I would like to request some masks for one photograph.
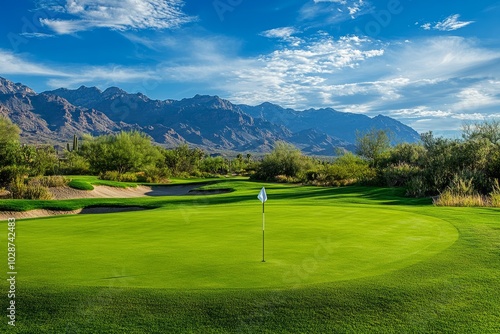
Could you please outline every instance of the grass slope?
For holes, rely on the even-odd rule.
[[[142,204],[160,207],[151,211],[18,221],[18,265],[19,269],[18,326],[11,332],[26,333],[163,333],[254,333],[328,333],[496,333],[500,331],[500,240],[499,209],[438,208],[401,197],[398,190],[351,187],[336,189],[267,185],[269,200],[267,207],[267,263],[260,263],[260,206],[256,196],[262,184],[246,182],[229,182],[219,187],[236,189],[233,193],[215,196],[142,199]]]

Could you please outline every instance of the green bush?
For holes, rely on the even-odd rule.
[[[117,171],[107,171],[105,172],[100,174],[99,177],[101,180],[118,181],[119,181],[120,177],[120,173]]]
[[[409,180],[419,173],[420,169],[407,163],[400,163],[396,164],[393,164],[382,170],[382,176],[386,184],[390,187],[396,187],[405,186]]]
[[[24,177],[28,175],[28,170],[24,167],[22,167],[13,165],[11,166],[7,166],[0,168],[0,187],[8,187],[12,181],[19,177],[20,178],[24,180]]]
[[[301,151],[290,144],[285,142],[277,142],[275,148],[271,153],[266,155],[258,168],[252,178],[257,180],[274,181],[278,175],[282,175],[293,178],[292,179],[305,177],[305,173],[310,170],[313,164],[310,158],[302,155]]]
[[[90,191],[95,189],[94,188],[93,185],[87,182],[78,180],[73,180],[68,183],[68,186],[74,189]]]
[[[147,168],[142,172],[136,173],[138,182],[157,183],[168,183],[170,174],[169,170],[166,168],[160,169],[162,168],[153,167],[149,167],[151,168]]]
[[[406,183],[406,196],[413,197],[424,197],[428,192],[428,188],[427,183],[423,175],[418,174],[420,175],[415,175],[409,179]]]

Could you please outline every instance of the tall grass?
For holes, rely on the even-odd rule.
[[[455,178],[447,189],[434,200],[434,204],[437,206],[464,207],[500,207],[500,185],[498,179],[494,180],[493,191],[488,195],[482,195],[474,191],[473,184],[473,179],[466,180]]]

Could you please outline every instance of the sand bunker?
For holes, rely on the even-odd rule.
[[[134,188],[121,188],[105,186],[94,186],[94,190],[90,191],[79,190],[68,187],[49,188],[55,200],[62,200],[86,198],[134,198],[148,196],[172,196],[195,195],[212,195],[230,192],[232,189],[204,190],[195,190],[203,185],[197,184],[191,185],[178,185],[156,186],[138,186]],[[0,220],[6,220],[9,218],[21,219],[73,214],[85,214],[108,213],[144,210],[148,208],[136,207],[93,207],[69,211],[62,211],[41,209],[22,212],[10,211],[0,211]]]
[[[0,221],[9,219],[10,218],[21,219],[36,218],[54,216],[60,215],[89,214],[99,214],[110,213],[125,212],[147,210],[150,208],[136,207],[92,207],[90,208],[86,208],[69,211],[48,210],[42,209],[33,210],[21,212],[13,211],[0,211]]]
[[[105,186],[94,186],[94,190],[91,191],[79,190],[68,187],[50,188],[50,191],[56,200],[67,199],[92,198],[132,198],[148,196],[176,196],[187,195],[192,190],[201,186],[199,184],[195,185],[182,185],[160,186],[138,186],[134,188],[121,188]]]

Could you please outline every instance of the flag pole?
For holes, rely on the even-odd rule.
[[[262,253],[263,251],[262,258],[262,262],[265,262],[265,202],[263,202],[262,205],[263,205],[262,210],[262,221],[263,223],[262,228],[263,236]]]

